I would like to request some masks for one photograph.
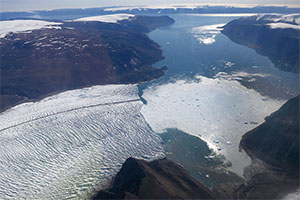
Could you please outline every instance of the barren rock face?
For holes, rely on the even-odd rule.
[[[277,111],[266,117],[266,122],[254,129],[244,135],[241,141],[241,145],[246,151],[250,156],[258,158],[273,166],[281,168],[284,172],[294,174],[299,177],[299,109],[299,95],[286,103]]]
[[[216,198],[212,192],[194,179],[180,166],[167,159],[162,159],[149,162],[132,158],[128,158],[115,178],[111,189],[99,192],[94,199],[110,199],[117,198],[122,199],[131,197],[145,199],[214,199]]]
[[[255,49],[257,53],[267,56],[274,64],[278,68],[281,70],[290,72],[299,73],[299,31],[300,27],[299,22],[299,15],[267,15],[263,16],[254,16],[246,18],[242,18],[232,21],[226,25],[224,27],[223,33],[233,41],[251,48]]]
[[[11,33],[0,39],[1,45],[1,109],[2,111],[11,106],[26,100],[33,100],[52,93],[70,89],[74,89],[94,85],[116,83],[134,83],[151,80],[159,77],[164,74],[162,69],[158,69],[151,67],[152,64],[162,59],[162,52],[157,44],[148,38],[144,32],[159,26],[173,23],[172,19],[160,21],[159,17],[153,18],[136,17],[127,23],[118,23],[84,22],[65,22],[58,27],[54,28],[46,28],[35,30],[29,32]]]

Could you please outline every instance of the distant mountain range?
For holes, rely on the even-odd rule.
[[[300,7],[274,6],[251,6],[247,7],[245,6],[241,7],[236,5],[229,6],[221,5],[175,5],[165,6],[146,6],[124,7],[109,7],[97,8],[75,9],[68,9],[46,10],[26,12],[1,12],[1,20],[3,20],[29,18],[54,19],[71,19],[83,17],[112,14],[122,13],[137,14],[162,14],[195,13],[199,14],[216,13],[281,13],[299,13]]]

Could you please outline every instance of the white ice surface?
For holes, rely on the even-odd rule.
[[[70,110],[74,108],[79,108],[94,105],[109,103],[119,102],[132,100],[139,99],[137,95],[136,86],[131,85],[127,86],[119,85],[108,85],[104,86],[96,86],[80,89],[82,90],[73,90],[64,92],[53,96],[47,97],[37,102],[33,102],[25,103],[18,105],[3,113],[0,113],[0,130],[20,123],[54,114],[58,112],[64,112]]]
[[[273,29],[279,28],[283,29],[288,28],[296,29],[300,29],[300,14],[288,14],[284,15],[280,14],[260,14],[259,16],[258,14],[256,19],[257,21],[261,20],[268,21],[267,25],[271,27]]]
[[[116,14],[104,15],[89,17],[81,18],[73,20],[74,21],[97,21],[109,23],[116,23],[121,20],[129,19],[130,17],[134,17],[134,15],[130,14],[122,13],[124,14],[119,13],[121,14]]]
[[[117,173],[125,159],[129,157],[147,158],[151,159],[163,156],[163,150],[160,144],[161,140],[159,136],[153,132],[139,111],[143,105],[139,99],[136,85],[109,85],[107,86],[96,86],[89,88],[64,92],[47,98],[38,102],[22,104],[0,114],[0,199],[66,199],[70,198],[85,199],[95,187],[101,187],[106,186],[111,177]]]
[[[300,188],[295,192],[291,193],[283,197],[282,200],[299,200],[300,194]]]
[[[103,10],[107,11],[113,11],[111,12],[118,11],[123,11],[136,9],[140,10],[145,9],[143,10],[152,9],[172,9],[176,10],[179,8],[191,9],[202,8],[210,7],[215,6],[227,7],[244,8],[252,8],[257,6],[261,6],[258,4],[253,4],[229,3],[194,3],[174,4],[165,4],[161,3],[163,4],[151,5],[129,6],[116,7],[106,8]],[[287,5],[283,4],[268,4],[268,6],[277,6],[294,7],[299,8],[300,6],[297,4],[294,5],[292,4]]]
[[[272,23],[266,24],[269,26],[273,29],[278,29],[276,28],[284,29],[288,29],[288,28],[292,29],[296,29],[300,30],[300,25],[297,25],[285,23],[281,23],[277,22],[279,23]]]
[[[111,12],[118,11],[122,11],[138,9],[137,10],[161,9],[172,9],[177,10],[179,8],[194,9],[199,7],[203,7],[203,5],[187,4],[179,4],[173,5],[170,4],[166,5],[156,5],[138,6],[131,6],[125,7],[127,6],[121,7],[116,7],[103,9],[106,11],[113,11]]]
[[[34,30],[44,28],[56,28],[56,29],[60,28],[59,25],[63,24],[61,23],[53,22],[37,20],[10,20],[8,21],[0,21],[0,38],[4,38],[8,33],[13,32],[21,32]]]
[[[231,170],[242,176],[244,167],[250,164],[250,158],[243,152],[239,152],[239,143],[243,134],[264,122],[264,118],[278,109],[284,102],[265,98],[253,90],[249,90],[239,84],[239,82],[232,80],[227,80],[222,77],[211,79],[199,76],[196,81],[177,80],[177,82],[154,86],[152,86],[144,91],[143,97],[148,102],[142,109],[142,113],[154,131],[160,133],[164,132],[166,128],[178,128],[192,135],[199,137],[208,143],[209,147],[225,156],[232,164]]]
[[[200,26],[192,28],[191,32],[196,39],[201,43],[207,45],[213,44],[216,40],[215,37],[219,34],[222,29],[221,27],[222,27],[226,24],[216,24],[212,25]]]
[[[260,14],[257,16],[257,20],[263,20],[270,21],[275,23],[280,22],[284,22],[295,23],[299,25],[300,25],[300,14],[290,14],[282,15],[284,14],[279,14],[273,13],[275,14]]]

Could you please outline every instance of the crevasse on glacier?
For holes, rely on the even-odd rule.
[[[95,187],[105,186],[110,179],[120,168],[125,159],[131,156],[150,159],[157,158],[163,155],[163,151],[160,145],[161,140],[148,125],[140,112],[142,104],[137,96],[137,85],[108,85],[106,86],[97,86],[64,92],[44,99],[34,103],[25,103],[14,107],[7,111],[0,114],[0,199],[19,199],[23,198],[42,199],[53,199],[80,198],[90,194]]]

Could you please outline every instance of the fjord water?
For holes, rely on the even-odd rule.
[[[176,20],[174,25],[157,29],[153,31],[148,36],[162,46],[163,55],[167,58],[156,64],[158,66],[165,65],[169,68],[165,77],[166,78],[173,76],[183,75],[192,77],[196,74],[200,73],[205,76],[210,77],[214,75],[219,71],[224,71],[224,62],[229,61],[237,64],[236,68],[245,68],[249,66],[261,65],[262,66],[272,66],[271,61],[265,57],[259,55],[253,50],[234,43],[228,39],[225,35],[218,33],[208,33],[209,31],[203,30],[203,32],[197,33],[197,28],[210,25],[217,25],[221,26],[238,17],[219,17],[191,14],[189,15],[185,14],[179,15],[169,15]],[[214,43],[206,45],[197,40],[202,35],[208,38],[212,35],[216,35]],[[217,32],[212,30],[209,32]]]
[[[245,167],[251,163],[250,159],[244,152],[239,150],[239,142],[243,134],[264,122],[264,118],[278,109],[288,99],[299,94],[299,77],[295,74],[279,71],[267,57],[259,55],[252,49],[237,44],[233,42],[220,32],[221,26],[240,16],[212,16],[189,14],[169,15],[176,20],[174,25],[157,29],[148,35],[161,46],[165,59],[156,64],[157,68],[166,65],[168,69],[165,76],[157,80],[140,85],[141,94],[146,103],[142,109],[142,113],[153,130],[158,133],[168,133],[168,129],[175,128],[198,137],[207,142],[208,146],[202,146],[203,152],[207,152],[208,147],[216,153],[225,157],[225,161],[230,170],[242,176]],[[177,161],[174,152],[167,152],[173,156],[168,156]],[[215,156],[211,155],[202,155],[209,159]],[[208,182],[203,178],[196,177],[203,182]],[[190,170],[191,174],[202,173]],[[184,167],[187,163],[181,163]]]
[[[169,69],[163,78],[139,86],[144,92],[143,97],[148,103],[143,106],[137,94],[137,85],[128,85],[98,86],[70,91],[48,97],[38,102],[19,105],[0,115],[0,148],[0,177],[0,199],[20,199],[24,198],[39,199],[87,199],[95,188],[107,185],[108,181],[117,173],[125,159],[132,156],[151,160],[162,157],[163,153],[162,145],[168,149],[167,155],[184,166],[188,163],[191,174],[211,186],[227,175],[219,175],[209,168],[198,167],[205,162],[209,167],[223,163],[223,155],[230,162],[224,161],[225,166],[231,166],[231,170],[241,175],[244,166],[251,162],[245,154],[238,151],[238,143],[241,135],[263,121],[264,117],[279,108],[288,97],[300,92],[294,87],[299,84],[297,76],[290,73],[278,71],[267,58],[256,54],[254,50],[233,43],[219,32],[219,26],[233,19],[232,17],[210,17],[194,15],[171,15],[177,21],[173,26],[157,29],[148,35],[161,45],[165,59],[155,65],[158,66],[167,65]],[[254,90],[248,89],[240,84],[237,80],[247,80],[258,85]],[[186,156],[177,157],[176,152],[182,153],[183,148],[192,152]],[[273,96],[264,96],[265,90],[272,91]],[[153,130],[159,133],[165,132],[161,139]],[[230,176],[228,180],[240,180],[235,176]],[[189,160],[194,157],[203,159]],[[183,137],[183,143],[179,140],[175,140]],[[194,136],[204,141],[196,140]]]
[[[259,55],[254,50],[233,42],[224,35],[220,33],[220,29],[214,29],[207,26],[217,25],[216,27],[221,27],[232,20],[245,16],[250,14],[230,15],[217,15],[185,14],[176,14],[174,15],[168,15],[176,21],[174,25],[169,26],[156,29],[149,34],[149,37],[159,44],[162,48],[165,59],[155,64],[158,67],[164,65],[168,65],[168,70],[166,74],[159,82],[163,79],[169,80],[168,79],[175,76],[194,77],[195,74],[199,75],[200,74],[207,77],[211,77],[220,72],[244,71],[254,73],[269,74],[278,78],[284,79],[289,82],[286,89],[290,89],[298,92],[299,88],[293,84],[297,82],[299,78],[296,74],[279,71],[266,56]],[[214,36],[215,42],[208,44],[201,43],[201,38],[211,38]]]

